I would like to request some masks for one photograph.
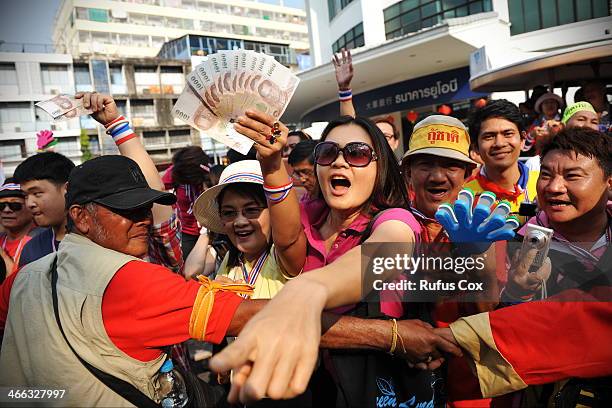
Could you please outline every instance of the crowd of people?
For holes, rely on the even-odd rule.
[[[609,106],[603,82],[587,82],[570,104],[545,88],[534,90],[529,100],[518,106],[506,100],[492,100],[473,110],[465,123],[452,116],[432,114],[415,124],[410,135],[402,135],[392,118],[361,118],[353,107],[350,86],[353,70],[349,51],[334,57],[341,115],[327,125],[319,140],[262,112],[248,111],[236,119],[235,130],[255,142],[250,155],[228,152],[228,166],[213,165],[199,146],[178,150],[169,169],[160,174],[140,141],[128,127],[116,141],[120,154],[97,157],[77,166],[61,154],[47,150],[25,159],[0,189],[0,209],[3,279],[0,294],[0,387],[66,389],[65,399],[51,403],[69,406],[157,406],[165,396],[157,378],[169,359],[182,374],[188,396],[171,406],[223,406],[236,403],[256,406],[431,407],[611,406],[612,398],[611,300],[612,166]],[[486,290],[467,300],[459,294],[415,302],[409,289],[370,294],[364,276],[374,257],[437,256],[448,252],[454,256],[485,257],[483,269],[464,272],[486,283]],[[130,121],[119,113],[112,96],[89,92],[75,95],[109,133]],[[552,229],[547,260],[536,263],[537,250],[519,251],[530,225]],[[207,349],[214,376],[205,377],[193,358],[193,348]],[[442,270],[427,268],[418,275],[433,282],[445,276]],[[467,215],[452,206],[466,195],[474,198]],[[390,283],[400,278],[390,268],[379,276]],[[439,217],[441,207],[449,209],[453,226]],[[492,201],[484,213],[476,211],[488,196]],[[406,152],[398,152],[401,140],[408,140]],[[508,208],[503,217],[492,215],[500,208]],[[515,236],[509,242],[490,237]]]

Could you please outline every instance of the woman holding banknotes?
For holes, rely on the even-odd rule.
[[[344,314],[353,312],[357,303],[362,299],[361,274],[362,251],[361,244],[391,242],[397,243],[392,250],[410,254],[419,233],[419,226],[411,212],[403,208],[407,202],[405,190],[393,153],[380,130],[367,119],[343,117],[330,123],[323,133],[321,141],[315,150],[315,168],[321,191],[319,198],[299,205],[290,177],[282,163],[282,151],[287,139],[287,128],[269,115],[247,110],[245,115],[238,117],[235,130],[255,141],[264,180],[264,190],[268,199],[273,240],[282,268],[290,275],[301,275],[288,282],[269,304],[247,324],[237,340],[211,362],[215,371],[240,366],[235,372],[230,399],[246,401],[267,396],[277,399],[295,397],[306,389],[317,360],[318,343],[321,333],[320,317],[323,310],[345,305],[354,305],[334,310]],[[440,354],[432,353],[418,364],[420,368],[435,368],[441,364]],[[337,405],[352,405],[341,383],[337,394],[346,394],[336,401]],[[393,310],[385,310],[385,305],[380,303],[380,311],[393,316]],[[328,367],[330,362],[324,355],[322,364]]]

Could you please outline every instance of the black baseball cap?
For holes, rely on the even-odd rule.
[[[176,202],[176,198],[173,194],[152,189],[148,185],[144,176],[137,163],[129,158],[117,155],[108,155],[89,160],[71,170],[68,182],[66,197],[66,204],[67,208],[75,204],[97,203],[116,210],[128,210],[140,208],[155,203],[166,205],[171,205]]]

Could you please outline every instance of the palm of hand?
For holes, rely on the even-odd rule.
[[[351,81],[353,77],[353,68],[351,63],[342,63],[341,65],[337,66],[335,71],[336,77],[337,82],[340,88],[346,88],[350,86]]]

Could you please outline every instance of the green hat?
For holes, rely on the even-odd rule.
[[[563,113],[562,122],[565,126],[570,118],[575,114],[580,111],[588,111],[596,114],[596,112],[591,104],[587,102],[581,101],[582,102],[577,102],[568,106]]]

